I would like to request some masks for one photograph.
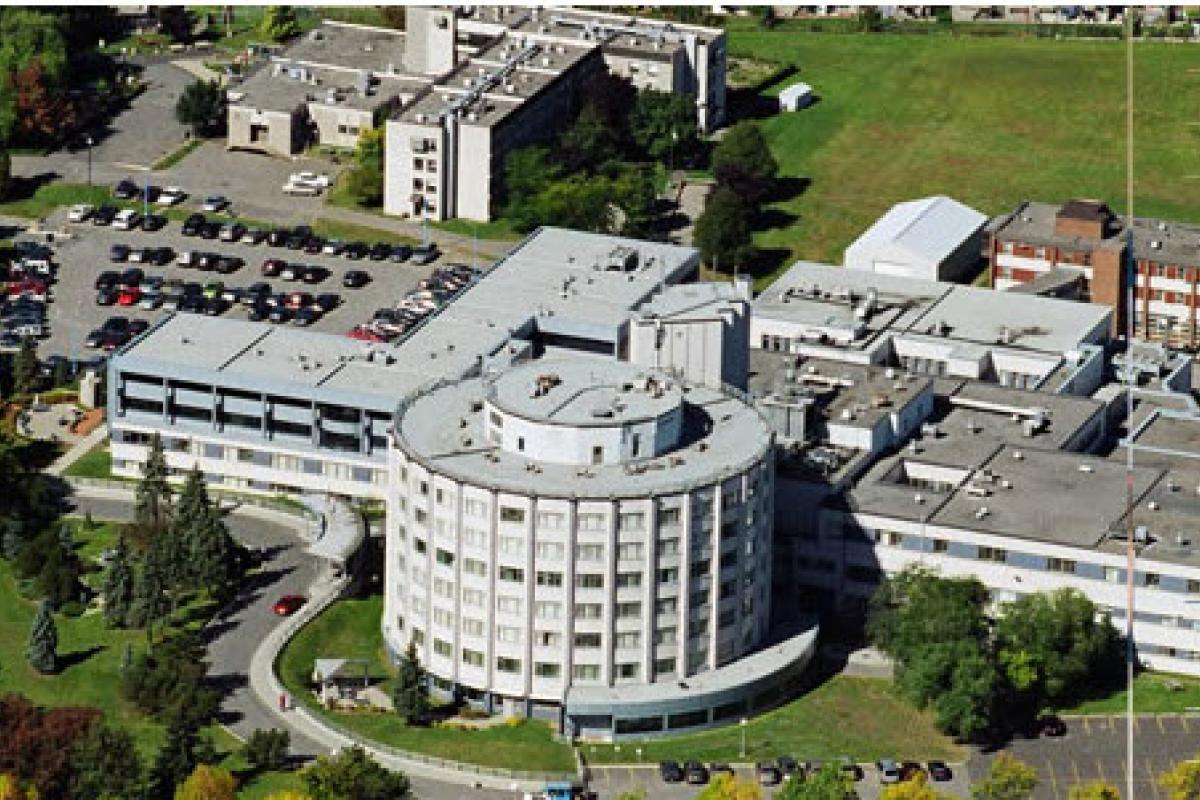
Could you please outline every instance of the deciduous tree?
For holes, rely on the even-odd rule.
[[[264,10],[260,30],[263,35],[273,41],[280,42],[297,36],[301,30],[294,6],[267,6]]]
[[[11,694],[0,697],[0,773],[10,773],[22,783],[34,786],[43,798],[66,798],[73,769],[72,755],[75,743],[81,740],[99,720],[101,714],[97,709],[72,707],[40,708],[23,696]]]
[[[143,776],[143,768],[140,755],[131,735],[126,730],[97,724],[92,726],[85,737],[76,743],[71,754],[72,771],[69,796],[73,800],[94,800],[98,798],[134,798],[138,796]]]
[[[841,772],[836,764],[826,764],[818,771],[801,779],[789,778],[773,796],[778,800],[845,800],[852,787],[853,781]]]
[[[204,764],[199,764],[175,792],[174,800],[236,800],[236,782],[232,774],[225,770]]]
[[[1167,800],[1200,800],[1200,754],[1196,757],[1179,762],[1159,776],[1158,783],[1167,794]]]
[[[695,796],[696,800],[762,800],[762,790],[756,782],[748,779],[736,777],[727,773],[720,773],[708,785]]]
[[[389,771],[368,757],[365,751],[358,747],[350,747],[332,756],[319,756],[317,761],[302,772],[301,777],[308,793],[316,800],[407,800],[410,796],[410,785],[407,776],[402,773]]]
[[[730,128],[714,149],[712,159],[713,172],[718,184],[729,187],[738,196],[755,207],[767,197],[777,176],[779,167],[758,125],[750,121],[744,121]]]
[[[20,348],[13,361],[12,367],[14,392],[18,394],[28,394],[35,390],[39,367],[36,349],[36,343],[32,337],[24,337],[21,342]]]
[[[1116,787],[1104,781],[1094,781],[1086,784],[1074,785],[1069,789],[1068,800],[1121,800],[1120,794]]]
[[[286,764],[290,745],[290,736],[288,731],[279,729],[256,729],[247,740],[244,749],[244,754],[247,762],[255,771],[267,771],[280,769]]]
[[[1006,752],[1000,752],[992,762],[986,777],[971,787],[971,800],[1030,800],[1038,784],[1038,774],[1036,769]]]
[[[884,787],[879,800],[952,800],[950,796],[938,792],[929,785],[926,775],[922,772],[918,772],[914,777],[896,784]]]
[[[174,111],[178,122],[191,128],[194,136],[215,136],[223,129],[225,121],[225,95],[217,81],[198,80],[185,88],[180,95]]]
[[[55,84],[45,71],[40,57],[33,57],[12,78],[15,95],[17,119],[15,134],[20,141],[42,144],[55,141],[74,124],[74,111],[62,89]]]
[[[639,150],[652,160],[677,164],[686,163],[697,148],[698,142],[695,102],[690,96],[668,92],[643,90],[638,92],[630,116],[629,122],[632,139]]]

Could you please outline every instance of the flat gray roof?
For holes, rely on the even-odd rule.
[[[174,314],[119,352],[113,361],[121,370],[220,381],[222,376],[237,376],[239,384],[259,386],[266,391],[285,393],[290,389],[321,393],[333,402],[393,407],[404,396],[444,378],[458,378],[478,368],[481,358],[500,351],[515,333],[532,336],[535,324],[540,331],[592,338],[615,345],[631,310],[655,293],[662,281],[677,281],[695,274],[699,254],[691,248],[543,227],[526,239],[460,295],[397,345],[367,345],[344,336],[200,315]]]
[[[988,219],[985,215],[951,198],[944,196],[935,196],[899,203],[893,206],[847,248],[847,262],[852,252],[863,249],[938,263],[950,256],[969,238],[981,229]]]
[[[325,20],[321,25],[298,39],[279,56],[281,60],[347,68],[353,70],[367,70],[378,74],[403,73],[405,33],[397,30]]]
[[[741,298],[733,284],[724,282],[683,283],[667,287],[638,308],[637,316],[641,318],[659,318],[677,320],[704,319],[714,317],[719,310],[727,307],[730,302]]]
[[[773,438],[766,420],[751,404],[724,391],[701,386],[688,386],[686,402],[711,422],[705,426],[699,418],[685,424],[686,446],[635,464],[589,465],[559,464],[534,460],[487,443],[484,438],[485,424],[483,402],[488,389],[483,378],[473,377],[437,388],[415,397],[399,410],[396,430],[400,449],[429,469],[469,483],[522,494],[556,497],[643,497],[650,493],[685,492],[699,485],[715,483],[750,467],[754,462],[771,458]]]
[[[539,360],[508,369],[491,381],[490,401],[500,409],[526,420],[575,427],[599,425],[612,426],[659,418],[680,407],[684,396],[680,384],[664,374],[615,360]],[[545,391],[538,391],[538,380],[544,381]],[[608,415],[597,415],[603,410]]]

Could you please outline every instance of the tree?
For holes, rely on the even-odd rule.
[[[399,662],[393,697],[395,710],[407,724],[420,724],[424,720],[428,710],[427,675],[419,660],[415,643],[411,641]]]
[[[16,105],[17,121],[15,133],[20,140],[32,143],[46,143],[55,141],[74,124],[74,111],[64,92],[46,74],[40,57],[34,57],[12,77],[12,82]]]
[[[389,771],[370,759],[361,747],[344,748],[334,756],[321,756],[300,774],[307,791],[316,800],[407,800],[410,796],[409,779],[402,773]]]
[[[538,146],[533,146],[512,151],[506,158],[504,184],[506,203],[505,215],[517,220],[526,210],[533,199],[550,183],[562,176],[562,168],[550,158],[549,148]],[[531,227],[521,229],[528,231]]]
[[[85,737],[76,744],[71,756],[73,766],[69,795],[74,800],[92,800],[96,798],[132,798],[138,796],[143,770],[140,756],[132,737],[126,730],[102,725],[94,725]]]
[[[529,230],[540,225],[550,225],[594,232],[606,233],[612,231],[614,220],[611,183],[602,176],[573,175],[567,178],[552,182],[533,198],[522,217],[514,221],[523,230]]]
[[[24,788],[16,778],[6,773],[0,773],[0,800],[37,800],[38,794],[35,789],[28,791]]]
[[[731,190],[720,185],[708,198],[704,209],[694,225],[693,241],[708,264],[730,270],[745,263],[753,256],[752,234],[749,210],[746,203]]]
[[[22,548],[17,561],[18,571],[25,577],[33,578],[37,589],[53,608],[59,608],[66,602],[78,600],[80,596],[79,563],[76,554],[64,547],[61,540],[54,530],[45,530]]]
[[[1116,787],[1102,780],[1072,786],[1069,791],[1068,800],[1121,800],[1120,794]]]
[[[58,643],[57,629],[53,619],[50,602],[44,599],[40,604],[32,624],[25,656],[32,667],[42,674],[50,674],[56,672],[58,665],[57,647]]]
[[[96,709],[74,707],[40,708],[21,695],[10,694],[0,697],[0,773],[10,773],[21,783],[32,785],[42,797],[58,799],[66,796],[74,766],[71,758],[75,746],[98,722],[101,713]]]
[[[194,20],[191,12],[184,6],[165,6],[153,6],[160,31],[170,38],[173,42],[187,42],[191,39],[194,26]]]
[[[365,129],[360,134],[355,153],[355,168],[349,171],[346,177],[346,189],[355,202],[361,206],[376,207],[382,204],[384,187],[384,164],[385,132],[383,126]]]
[[[1034,768],[1006,752],[1000,752],[992,762],[987,777],[971,787],[971,800],[1030,800],[1038,784],[1038,773]]]
[[[149,787],[152,798],[172,798],[177,787],[185,781],[197,767],[199,761],[196,756],[197,736],[196,728],[180,718],[170,724],[167,731],[167,737],[157,756],[149,777]]]
[[[279,792],[273,793],[266,798],[266,800],[315,800],[307,794],[290,790],[286,790]]]
[[[1159,776],[1158,783],[1167,794],[1167,800],[1200,800],[1200,758],[1195,757],[1178,763]]]
[[[924,772],[918,772],[914,777],[902,782],[885,787],[881,793],[880,800],[951,800],[950,796],[936,791],[928,784],[928,779]]]
[[[204,660],[204,650],[193,634],[176,634],[159,642],[138,656],[122,676],[120,689],[123,696],[142,710],[159,720],[171,724],[182,723],[193,730],[198,730],[214,716],[219,704],[219,693],[205,683],[206,666]]]
[[[404,6],[387,5],[380,7],[381,16],[385,26],[398,30],[406,30],[406,10]]]
[[[32,337],[24,337],[21,342],[20,348],[13,361],[12,371],[14,392],[21,395],[28,394],[35,389],[38,372],[38,362],[36,350],[36,343]]]
[[[156,534],[161,532],[167,520],[172,492],[168,479],[169,472],[167,464],[161,435],[156,431],[152,436],[147,457],[141,467],[141,478],[136,489],[135,518],[139,524],[150,527]]]
[[[256,729],[249,737],[244,747],[245,759],[252,769],[259,772],[276,770],[280,769],[286,764],[290,745],[290,736],[287,730],[273,729]]]
[[[217,81],[198,80],[185,88],[180,95],[176,105],[175,113],[178,122],[191,128],[193,134],[197,136],[212,136],[218,134],[224,126],[225,112],[225,96]]]
[[[669,161],[677,164],[687,161],[689,155],[697,150],[698,138],[694,100],[686,95],[648,90],[638,92],[630,116],[629,123],[632,139],[637,148],[649,158],[656,161]]]
[[[174,800],[235,800],[236,792],[236,783],[233,777],[228,771],[201,763],[196,767],[188,778],[175,792]]]
[[[280,42],[291,38],[299,34],[301,29],[293,6],[267,6],[264,11],[260,29],[262,35],[275,42]]]
[[[764,200],[771,190],[779,168],[758,125],[750,121],[744,121],[729,129],[713,151],[712,162],[714,175],[719,185],[727,186],[739,197],[755,206]]]
[[[6,199],[9,193],[11,185],[11,158],[10,154],[6,148],[0,146],[0,201]]]
[[[109,627],[122,628],[128,625],[134,600],[135,578],[129,558],[128,548],[123,536],[118,542],[115,555],[106,575],[102,591],[104,600],[104,614]]]
[[[615,157],[618,153],[618,140],[616,131],[602,115],[594,101],[585,103],[571,126],[560,135],[557,157],[569,172],[590,171],[591,167]]]
[[[843,774],[836,764],[826,764],[820,770],[802,779],[788,779],[775,794],[776,800],[844,800],[852,788],[853,781],[847,776]]]
[[[168,584],[162,548],[153,545],[144,557],[134,583],[134,591],[125,623],[131,627],[151,627],[169,614],[171,610],[171,602],[167,595],[166,588]]]
[[[876,6],[863,6],[858,10],[856,19],[858,26],[860,32],[877,32],[882,26],[883,18],[881,13]]]
[[[738,778],[727,773],[720,773],[708,785],[695,796],[695,800],[762,800],[762,790],[757,783],[748,779]]]
[[[1124,660],[1121,638],[1108,616],[1099,614],[1095,604],[1077,589],[1064,589],[1049,593],[1028,594],[1005,606],[996,627],[997,657],[1001,668],[1016,694],[1017,709],[1028,719],[1032,719],[1045,705],[1061,706],[1070,704],[1084,687],[1110,686],[1120,679]]]

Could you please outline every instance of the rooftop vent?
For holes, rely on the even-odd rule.
[[[1152,511],[1157,511],[1161,507],[1157,501],[1152,500],[1147,503],[1147,508]]]
[[[914,495],[914,502],[918,505],[923,505],[925,501],[924,495],[918,493]]]
[[[975,518],[978,520],[982,520],[990,515],[990,510],[987,506],[983,506],[978,509],[975,513]]]
[[[1078,471],[1082,473],[1094,473],[1094,467],[1090,464],[1079,464]]]
[[[1024,456],[1023,452],[1019,450],[1014,450],[1012,454],[1013,459],[1018,461],[1023,460]]]

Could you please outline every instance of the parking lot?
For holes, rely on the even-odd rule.
[[[616,797],[625,792],[644,790],[648,796],[660,800],[690,800],[704,788],[700,786],[690,786],[685,783],[666,783],[660,777],[657,765],[627,765],[623,766],[591,766],[592,780],[590,787],[603,800]],[[873,765],[863,763],[864,778],[855,784],[855,789],[861,800],[877,800],[883,788]],[[967,769],[962,765],[952,765],[953,777],[950,781],[931,784],[939,791],[964,798],[968,796],[968,782]],[[756,781],[754,769],[747,765],[735,766],[735,771],[740,778]],[[778,787],[764,788],[764,796],[769,797],[778,792]]]
[[[179,222],[172,222],[158,232],[124,231],[84,223],[64,225],[71,237],[56,241],[54,249],[58,272],[49,309],[50,335],[39,345],[39,355],[61,354],[75,359],[96,355],[84,346],[88,334],[110,316],[118,315],[154,321],[172,312],[165,309],[96,305],[95,278],[106,269],[120,271],[132,265],[111,262],[110,249],[115,243],[137,247],[168,247],[177,253],[187,251],[206,251],[245,259],[245,265],[229,276],[176,266],[173,262],[166,266],[139,265],[147,275],[200,283],[218,280],[227,286],[244,287],[262,281],[270,284],[274,291],[305,291],[314,294],[337,293],[342,303],[311,326],[313,330],[344,334],[356,324],[369,319],[377,308],[392,305],[443,261],[422,267],[409,262],[352,260],[339,256],[314,255],[261,244],[231,243],[182,236]],[[328,276],[317,285],[261,277],[260,264],[269,257],[327,268]],[[371,276],[371,282],[359,290],[342,287],[342,278],[348,270],[363,270]],[[234,304],[223,316],[227,318],[246,319],[247,308]]]
[[[1096,716],[1083,718],[1067,718],[1068,730],[1066,735],[1058,739],[1016,740],[1004,749],[1038,769],[1041,782],[1034,797],[1038,800],[1066,800],[1071,786],[1095,780],[1106,780],[1124,790],[1127,778],[1126,763],[1126,724],[1123,716]],[[1158,776],[1179,761],[1196,757],[1200,749],[1200,715],[1159,714],[1135,717],[1134,797],[1141,799],[1154,800],[1167,797],[1157,783]],[[971,762],[971,774],[984,775],[992,755],[981,755]]]

